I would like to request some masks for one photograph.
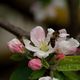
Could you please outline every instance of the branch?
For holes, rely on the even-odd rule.
[[[24,37],[22,36],[29,37],[29,33],[22,29],[11,24],[9,22],[0,20],[0,27],[8,31],[14,35],[19,38],[20,38]]]

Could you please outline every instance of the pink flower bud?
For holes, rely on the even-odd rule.
[[[19,40],[15,38],[16,39],[14,39],[9,42],[8,41],[8,46],[11,51],[13,52],[24,53],[24,46]]]
[[[64,59],[65,55],[62,53],[58,54],[57,53],[56,58],[57,60],[61,60]]]
[[[41,60],[37,58],[35,59],[33,59],[29,61],[28,66],[29,67],[33,70],[37,70],[41,69],[42,65]]]

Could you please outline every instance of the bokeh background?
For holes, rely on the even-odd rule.
[[[5,20],[9,22],[9,23],[22,28],[26,30],[29,33],[32,28],[39,25],[45,27],[43,28],[47,28],[51,27],[56,30],[63,29],[61,28],[66,28],[70,34],[76,38],[80,41],[80,0],[0,0],[0,20]],[[7,46],[7,42],[14,38],[15,36],[7,31],[1,28],[0,29],[0,80],[9,80],[10,75],[15,68],[16,67],[16,63],[11,60],[10,57],[13,53],[10,52]]]

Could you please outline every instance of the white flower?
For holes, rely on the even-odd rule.
[[[55,18],[57,16],[55,8],[53,2],[55,1],[53,0],[52,0],[49,5],[48,5],[44,7],[43,6],[41,2],[39,1],[36,2],[36,4],[35,2],[31,8],[31,10],[33,13],[36,21],[40,22],[44,21],[47,17],[53,18],[51,17]]]
[[[51,77],[47,76],[46,77],[42,77],[38,79],[40,80],[52,80]]]
[[[66,55],[69,54],[74,54],[72,53],[76,52],[77,48],[80,44],[77,40],[73,38],[67,39],[67,37],[69,34],[68,35],[65,29],[63,29],[59,31],[60,35],[59,33],[59,38],[57,40],[55,44],[55,52],[60,53],[62,53]]]
[[[37,28],[32,29],[31,34],[30,32],[30,37],[31,41],[27,40],[28,39],[23,39],[26,49],[30,50],[30,51],[34,52],[34,56],[36,56],[40,58],[47,58],[45,57],[49,56],[50,53],[54,52],[54,49],[50,46],[52,45],[48,44],[50,40],[50,38],[52,34],[54,31],[55,30],[49,29],[48,28],[48,33],[46,39],[45,37],[45,33],[42,27],[40,26],[35,27]],[[34,45],[34,46],[30,44],[31,42],[32,40],[32,42]]]
[[[59,79],[53,78],[49,77],[51,76],[45,76],[47,77],[42,77],[38,79],[41,80],[57,80]]]
[[[51,80],[58,80],[60,79],[54,78]]]

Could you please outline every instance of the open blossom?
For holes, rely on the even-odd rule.
[[[47,77],[42,77],[38,79],[41,80],[57,80],[59,79],[53,78],[49,77],[51,76],[45,76]]]
[[[66,37],[70,35],[68,34],[67,33],[65,29],[61,29],[63,30],[60,30],[59,38],[57,40],[55,44],[55,51],[58,53],[62,53],[66,55],[69,54],[74,54],[72,53],[76,52],[77,48],[77,46],[78,48],[80,44],[76,39],[72,38],[68,38]]]
[[[34,56],[36,56],[40,58],[46,58],[50,53],[54,52],[54,50],[49,43],[50,39],[50,37],[53,35],[51,34],[55,31],[52,29],[48,29],[48,33],[46,38],[45,35],[45,33],[42,27],[40,26],[35,27],[37,28],[32,29],[31,34],[30,32],[30,37],[31,41],[27,40],[28,39],[23,39],[26,49],[30,50],[30,51],[34,52]],[[32,42],[34,45],[34,46],[30,44],[31,42],[32,40]]]
[[[8,42],[8,46],[11,51],[13,52],[24,53],[24,45],[17,39],[16,38],[12,39],[12,40]]]
[[[29,67],[33,70],[38,70],[42,68],[42,64],[40,59],[36,58],[37,59],[33,59],[29,61],[28,66]]]

